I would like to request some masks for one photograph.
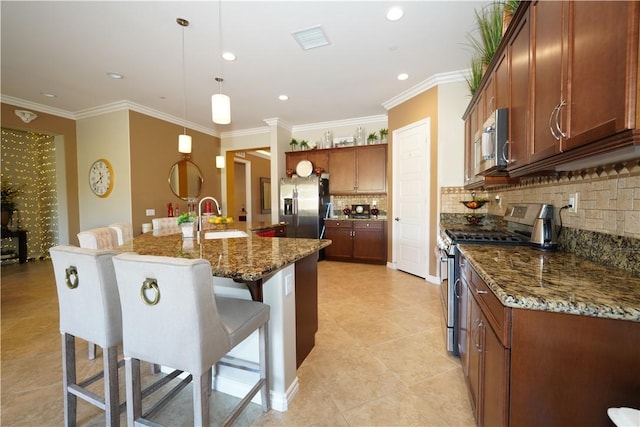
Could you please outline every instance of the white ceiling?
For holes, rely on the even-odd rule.
[[[467,69],[471,55],[466,35],[472,29],[475,13],[484,3],[475,1],[351,1],[251,1],[197,2],[175,1],[154,2],[94,1],[3,1],[1,6],[1,93],[5,102],[16,99],[75,117],[125,101],[144,107],[181,123],[183,117],[182,28],[176,22],[177,17],[188,19],[191,25],[185,29],[186,119],[189,126],[209,130],[214,134],[263,127],[265,119],[277,118],[292,126],[387,114],[382,104],[438,75]],[[232,124],[223,126],[214,125],[211,120],[210,96],[219,89],[213,78],[220,75],[225,79],[222,88],[232,101]],[[329,46],[303,51],[290,33],[321,24],[330,42]],[[219,58],[219,5],[221,9],[223,49],[236,53],[237,61],[223,63]],[[395,4],[404,7],[404,17],[395,23],[385,19],[385,12]],[[120,81],[108,78],[106,72],[118,72],[126,77]],[[409,80],[399,82],[395,77],[402,72],[409,73]],[[287,102],[277,100],[280,93],[290,96]],[[44,97],[43,92],[55,94],[55,98]]]

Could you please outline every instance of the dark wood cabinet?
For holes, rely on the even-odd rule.
[[[640,407],[640,382],[637,375],[640,356],[640,329],[638,322],[545,311],[505,307],[462,254],[459,262],[461,285],[458,289],[460,330],[458,346],[463,370],[477,426],[517,426],[612,425],[606,413],[609,407]]]
[[[640,144],[637,128],[640,108],[638,60],[640,1],[625,2],[543,1],[521,2],[521,3],[487,72],[463,117],[472,121],[465,125],[465,144],[471,144],[484,118],[495,108],[506,106],[509,110],[509,162],[507,169],[511,177],[546,174],[553,174],[575,161],[587,159],[597,162],[598,156],[625,148],[629,152],[627,159],[635,153],[629,147]],[[492,177],[477,179],[465,176],[465,187],[470,189],[504,182],[491,183]],[[466,155],[472,155],[473,151],[465,150]],[[478,120],[474,124],[474,114]]]
[[[332,244],[325,249],[325,257],[329,260],[361,262],[375,264],[386,264],[386,250],[387,246],[386,225],[385,221],[349,220],[333,220],[325,219],[325,232],[326,238],[332,240]]]
[[[311,149],[313,150],[308,150],[289,152],[285,153],[286,165],[286,169],[295,170],[298,163],[303,160],[310,160],[314,168],[320,168],[325,171],[329,171],[329,155],[328,150],[320,149]]]
[[[330,150],[329,155],[330,174],[331,178],[330,187],[330,194],[375,194],[386,193],[386,170],[387,166],[386,159],[387,144],[340,148]]]
[[[296,357],[297,367],[299,367],[311,351],[315,345],[315,335],[318,329],[318,294],[317,271],[317,254],[313,254],[300,260],[295,263],[295,278],[296,336]]]

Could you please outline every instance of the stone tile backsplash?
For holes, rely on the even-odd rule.
[[[383,216],[387,213],[387,194],[375,194],[373,195],[370,194],[366,195],[347,195],[343,196],[331,195],[331,201],[333,205],[333,210],[334,216],[340,216],[344,214],[342,212],[345,207],[351,207],[352,205],[363,204],[368,204],[371,206],[376,202],[377,207],[380,211],[380,215]]]

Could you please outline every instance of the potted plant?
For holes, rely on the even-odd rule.
[[[289,145],[290,145],[292,151],[295,151],[295,149],[298,145],[298,141],[294,138],[292,138]]]
[[[16,196],[20,194],[21,190],[13,185],[3,181],[1,185],[1,189],[0,194],[1,198],[0,202],[1,206],[1,227],[6,228],[10,221],[13,213],[16,207],[16,202],[15,200]]]
[[[467,32],[467,38],[472,46],[475,50],[477,55],[480,59],[483,67],[487,67],[490,63],[502,39],[503,19],[503,4],[498,2],[494,2],[482,8],[480,12],[475,11],[477,26],[479,37]]]
[[[507,0],[504,2],[503,19],[503,28],[502,30],[503,36],[506,31],[520,3],[520,0]]]
[[[388,131],[387,127],[382,129],[380,129],[379,134],[381,143],[387,143]]]
[[[483,73],[482,61],[476,56],[473,56],[471,60],[470,74],[466,78],[467,83],[471,94],[473,96],[478,88],[482,79]]]
[[[309,146],[308,141],[304,140],[301,140],[299,144],[301,150],[305,150],[309,149]]]
[[[177,217],[177,222],[180,226],[182,230],[183,236],[185,238],[194,238],[194,227],[196,216],[189,212],[185,212]]]
[[[367,140],[369,145],[374,144],[375,144],[378,139],[378,137],[377,132],[373,132],[368,135]]]

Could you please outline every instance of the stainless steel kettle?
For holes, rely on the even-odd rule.
[[[530,240],[532,246],[545,250],[557,250],[556,231],[554,222],[552,218],[536,218],[534,222]]]

